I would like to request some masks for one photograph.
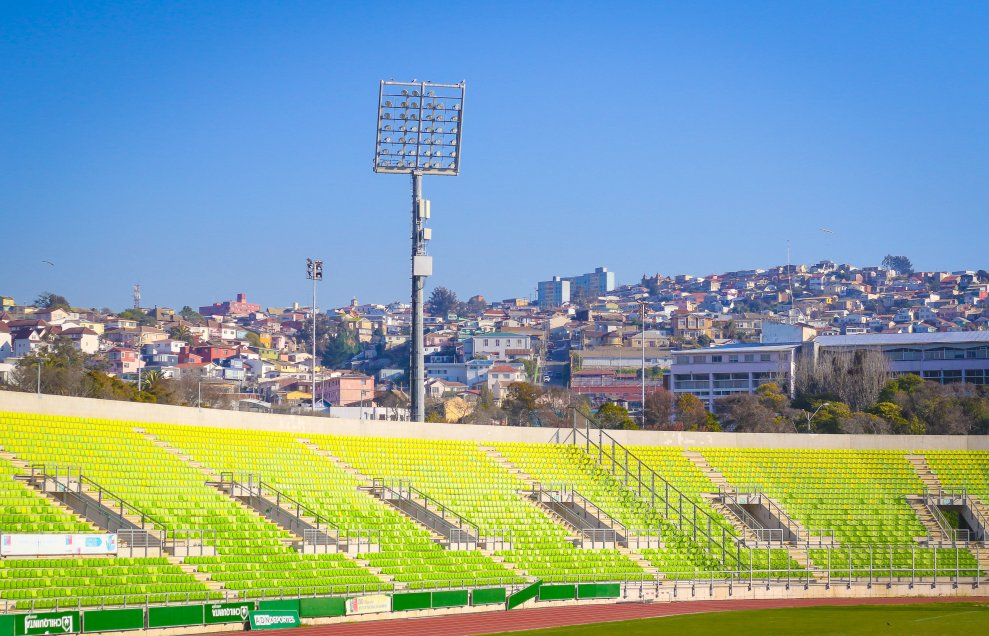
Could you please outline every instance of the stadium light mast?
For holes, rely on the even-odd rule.
[[[311,372],[312,393],[311,406],[312,412],[315,413],[316,409],[316,324],[317,314],[316,291],[316,283],[322,281],[323,277],[323,261],[307,258],[307,279],[312,280],[313,284],[312,321],[312,349]]]
[[[439,84],[428,82],[399,82],[382,80],[380,84],[374,162],[375,173],[411,174],[412,196],[412,326],[410,371],[411,421],[424,422],[425,391],[423,308],[423,290],[425,278],[432,274],[432,258],[426,254],[426,244],[431,238],[431,229],[424,226],[431,215],[430,202],[422,198],[422,176],[427,175],[455,176],[459,174],[465,83]]]

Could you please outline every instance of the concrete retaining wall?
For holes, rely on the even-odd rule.
[[[151,422],[288,432],[299,434],[324,433],[345,435],[450,440],[470,440],[482,442],[548,442],[555,429],[358,420],[290,415],[266,414],[80,398],[0,391],[0,411],[32,413],[142,422]],[[660,431],[609,431],[620,443],[632,445],[654,445],[692,447],[767,447],[794,448],[928,450],[989,450],[989,436],[922,436],[711,433]]]

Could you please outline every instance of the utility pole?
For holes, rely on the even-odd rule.
[[[311,372],[312,396],[311,407],[314,414],[316,410],[316,322],[317,316],[316,283],[323,279],[323,261],[307,258],[307,278],[313,282],[312,295],[312,349]]]
[[[639,300],[640,312],[640,320],[641,328],[640,333],[641,355],[641,426],[645,429],[645,316],[646,300]]]

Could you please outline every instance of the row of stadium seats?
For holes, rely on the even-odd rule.
[[[221,593],[206,589],[204,585],[163,558],[65,558],[61,559],[5,559],[0,562],[0,598],[13,601],[18,609],[54,607],[59,600],[71,599],[83,606],[122,603],[126,596],[131,603],[162,602],[169,600],[204,600],[223,597]]]

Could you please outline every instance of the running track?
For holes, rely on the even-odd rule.
[[[408,619],[395,619],[315,626],[266,632],[275,636],[467,636],[553,627],[708,612],[754,609],[790,608],[825,605],[829,606],[969,602],[988,602],[989,597],[913,597],[909,598],[880,598],[876,599],[848,598],[729,600],[696,601],[664,603],[631,603],[523,609]]]

